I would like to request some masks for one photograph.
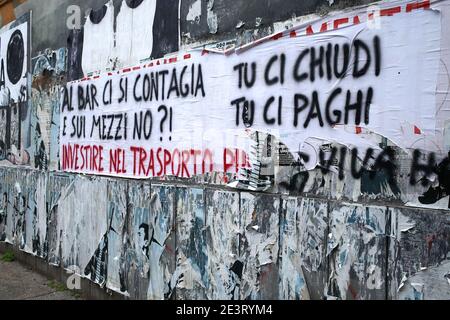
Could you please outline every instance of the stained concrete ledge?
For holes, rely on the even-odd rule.
[[[60,291],[50,288],[47,284],[53,281],[60,283],[65,284],[70,276],[63,268],[50,265],[43,259],[31,255],[19,250],[11,245],[4,243],[0,243],[0,256],[9,251],[14,252],[15,262],[10,263],[0,262],[0,271],[3,275],[0,279],[0,300],[77,300],[81,299],[88,300],[125,300],[125,297],[119,294],[102,288],[87,279],[81,278],[81,290],[72,292],[68,291]],[[12,285],[2,284],[1,283],[6,281]]]
[[[37,272],[31,267],[23,264],[17,261],[8,262],[0,261],[0,300],[80,300],[80,296],[77,292],[65,290],[62,286],[57,285],[51,281],[51,280]]]

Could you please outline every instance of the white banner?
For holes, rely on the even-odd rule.
[[[63,171],[135,178],[174,176],[186,178],[210,172],[237,172],[239,168],[250,166],[249,160],[252,150],[250,135],[256,131],[270,133],[277,137],[293,152],[300,151],[305,140],[312,138],[335,142],[362,149],[377,148],[377,141],[370,135],[360,134],[363,129],[386,138],[404,149],[412,148],[423,136],[432,137],[435,133],[436,87],[440,56],[440,13],[432,10],[418,10],[411,12],[381,17],[381,28],[371,28],[366,21],[340,29],[306,36],[288,34],[260,44],[240,54],[223,55],[203,52],[180,53],[176,58],[159,60],[142,66],[68,84],[61,96],[61,167]]]

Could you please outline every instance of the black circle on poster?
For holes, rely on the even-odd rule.
[[[24,60],[25,58],[25,50],[23,36],[20,30],[16,30],[12,35],[9,42],[7,50],[7,71],[8,77],[10,81],[14,85],[18,83],[22,76]]]
[[[89,17],[91,22],[94,24],[99,24],[103,19],[105,17],[108,10],[108,7],[105,5],[103,5],[100,9],[96,10],[91,10]]]
[[[126,0],[126,2],[129,8],[134,9],[138,7],[143,1],[144,0]]]

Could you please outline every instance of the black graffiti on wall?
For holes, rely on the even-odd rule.
[[[431,185],[425,193],[419,197],[419,201],[423,204],[433,204],[450,195],[450,150],[448,153],[447,157],[437,164],[435,154],[429,154],[427,163],[423,163],[419,160],[423,155],[418,149],[414,153],[412,173],[411,174],[411,184],[421,182],[423,186],[427,186],[431,184],[429,177],[433,175],[433,174],[437,176],[437,185]],[[417,175],[419,175],[422,174],[421,178],[417,180]],[[450,207],[450,199],[449,201],[449,209]]]
[[[78,113],[87,110],[93,110],[114,104],[133,104],[155,102],[159,103],[158,108],[137,111],[133,114],[121,113],[106,115],[92,115],[92,126],[87,126],[86,115],[62,116],[62,135],[79,138],[98,138],[103,141],[126,141],[130,139],[137,140],[150,140],[154,134],[158,134],[161,142],[165,139],[172,140],[170,133],[174,130],[175,116],[173,107],[167,104],[167,100],[175,98],[202,97],[206,96],[202,64],[192,64],[181,67],[123,77],[118,80],[113,79],[106,81],[102,87],[98,87],[95,83],[64,86],[62,92],[62,102],[61,111],[68,113]],[[127,134],[131,127],[131,135]],[[168,131],[170,137],[166,137]]]
[[[397,183],[400,165],[395,149],[388,147],[383,149],[383,151],[377,154],[374,149],[368,148],[362,156],[357,148],[350,150],[346,147],[337,148],[333,147],[329,153],[324,152],[324,148],[320,148],[318,164],[318,168],[324,176],[329,174],[333,171],[331,167],[336,168],[338,177],[341,181],[345,179],[347,174],[350,173],[353,179],[360,180],[364,178],[372,182],[382,176],[384,176],[391,189],[400,192]],[[445,159],[439,162],[435,153],[425,153],[419,150],[414,150],[412,162],[409,173],[409,181],[411,186],[419,185],[430,188],[417,199],[423,204],[433,204],[450,195],[450,151]],[[309,171],[302,169],[310,160],[310,155],[299,151],[298,160],[294,165],[302,170],[292,176],[289,182],[281,182],[280,186],[291,191],[304,192],[311,175]],[[348,158],[350,161],[350,167],[346,166]],[[433,183],[435,177],[437,177],[436,182],[438,183]]]
[[[262,64],[258,62],[243,62],[233,67],[238,80],[238,90],[251,90],[257,82],[268,89],[276,85],[283,85],[291,78],[298,86],[306,82],[313,84],[320,80],[331,82],[350,77],[356,81],[361,78],[368,75],[381,76],[382,57],[380,41],[380,37],[376,36],[369,42],[358,39],[351,43],[337,44],[330,43],[317,47],[306,48],[299,53],[290,70],[286,54],[282,53],[274,55],[266,62]],[[374,91],[373,87],[345,89],[337,86],[331,93],[324,96],[319,89],[313,89],[311,93],[299,92],[293,96],[293,123],[289,124],[296,128],[302,127],[307,129],[314,120],[321,127],[327,125],[332,127],[338,124],[353,125],[359,125],[364,122],[367,126],[370,122],[370,107],[373,103]],[[270,96],[263,105],[256,105],[255,101],[244,96],[231,101],[231,106],[236,108],[236,126],[240,126],[242,120],[245,126],[252,127],[256,111],[261,110],[264,124],[268,126],[282,126],[286,101],[286,96]],[[341,97],[344,101],[343,106],[336,102]],[[262,79],[258,79],[257,74],[262,74]]]

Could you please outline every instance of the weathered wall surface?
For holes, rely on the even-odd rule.
[[[420,97],[432,97],[431,113],[408,124],[409,115],[393,119],[381,118],[386,123],[377,131],[358,125],[348,127],[335,139],[304,139],[294,147],[283,139],[286,135],[255,129],[249,134],[250,146],[248,154],[226,149],[224,170],[205,170],[205,160],[195,169],[186,168],[189,176],[164,174],[147,175],[148,179],[132,180],[117,167],[117,174],[100,176],[68,173],[61,143],[65,109],[64,90],[98,84],[107,76],[133,80],[146,68],[174,68],[184,61],[202,61],[205,80],[211,71],[226,69],[227,61],[253,55],[269,59],[267,52],[281,48],[289,58],[287,47],[294,42],[300,46],[311,37],[318,41],[333,41],[339,33],[370,25],[369,1],[289,1],[157,0],[71,1],[29,0],[13,7],[1,4],[0,12],[4,18],[0,36],[9,48],[1,57],[5,64],[5,81],[1,83],[0,158],[0,241],[8,243],[55,266],[74,271],[104,289],[113,291],[132,299],[304,299],[448,299],[450,295],[450,155],[450,83],[448,69],[450,62],[450,1],[382,1],[378,14],[384,19],[403,22],[390,37],[414,45],[421,36],[429,65],[427,79],[413,79],[412,70],[397,70],[411,80]],[[194,96],[183,108],[186,120],[195,111],[191,103],[202,104],[201,97]],[[363,146],[341,141],[348,133],[372,144]],[[396,70],[409,56],[403,51],[395,56],[399,63],[384,68]],[[161,128],[161,144],[169,144],[169,133]],[[222,98],[229,90],[223,82],[216,95]],[[390,136],[390,129],[403,120],[400,132]],[[394,89],[384,87],[383,95],[394,94]],[[14,36],[13,31],[21,26],[22,37]],[[23,70],[12,70],[18,59]],[[311,109],[310,120],[320,117]],[[171,128],[170,142],[177,140]],[[321,87],[328,96],[332,89]],[[393,84],[400,91],[403,83]],[[218,120],[212,116],[203,122]],[[146,108],[136,103],[133,108]]]
[[[448,214],[441,212],[353,204],[334,201],[232,191],[208,187],[155,182],[118,181],[110,178],[95,178],[39,172],[29,169],[5,168],[1,170],[2,220],[0,231],[2,239],[28,253],[46,260],[49,264],[76,271],[98,285],[133,299],[335,299],[448,299],[448,238],[450,223]]]

